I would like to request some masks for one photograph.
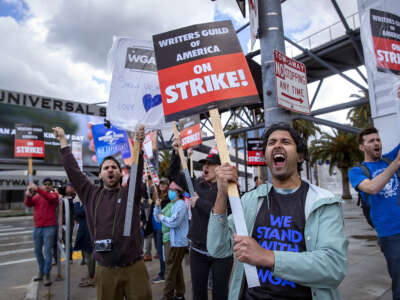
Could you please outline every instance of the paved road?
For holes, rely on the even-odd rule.
[[[32,233],[33,229],[33,221],[32,217],[19,217],[17,218],[0,218],[0,299],[5,299],[9,300],[14,299],[23,299],[26,293],[26,289],[32,278],[37,271],[36,262],[33,249]]]

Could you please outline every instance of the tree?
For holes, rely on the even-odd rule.
[[[369,103],[367,103],[350,109],[347,115],[347,119],[352,123],[352,126],[359,128],[365,128],[372,127],[373,125],[373,121],[371,117],[371,111]],[[369,101],[369,96],[368,92],[363,92],[363,95],[357,94],[352,94],[350,97],[361,99],[361,98],[365,98]]]
[[[160,178],[163,177],[167,177],[168,168],[170,164],[171,158],[172,155],[170,151],[166,150],[159,152],[159,167],[158,174]]]
[[[350,167],[354,166],[354,162],[362,162],[362,155],[358,148],[357,138],[355,134],[333,129],[333,134],[329,134],[325,132],[322,133],[320,138],[312,141],[310,148],[311,163],[314,164],[319,160],[325,161],[329,160],[330,163],[329,168],[329,174],[332,175],[333,168],[337,167],[340,171],[342,175],[342,199],[352,199],[350,192],[348,173]]]
[[[316,126],[313,122],[306,120],[298,119],[293,121],[293,126],[299,133],[304,139],[306,143],[306,145],[308,145],[309,139],[312,135],[315,137],[317,133],[321,133],[320,127]],[[310,173],[310,165],[308,157],[305,158],[306,162],[306,166],[307,178],[309,180],[311,176]]]

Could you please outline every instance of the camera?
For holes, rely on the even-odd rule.
[[[61,185],[57,187],[57,190],[60,195],[65,196],[66,194],[66,187],[65,185]]]
[[[95,251],[98,252],[110,252],[112,249],[112,240],[110,239],[105,239],[101,240],[95,240]]]

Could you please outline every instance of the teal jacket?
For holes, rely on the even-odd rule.
[[[303,252],[274,251],[275,261],[273,276],[288,280],[311,288],[313,300],[333,300],[342,299],[338,286],[345,277],[347,269],[347,254],[348,242],[343,231],[344,222],[341,205],[342,200],[330,192],[314,185],[310,184],[305,205],[305,216],[306,220],[304,234],[307,250]],[[220,258],[232,255],[233,251],[233,235],[235,231],[232,216],[218,216],[211,214],[208,227],[207,246],[209,253],[214,257]],[[268,194],[272,186],[271,184],[262,184],[257,189],[245,194],[241,200],[247,228],[250,235],[253,230],[255,220],[263,200]],[[229,300],[237,300],[241,294],[244,283],[244,264],[235,259],[235,266],[230,287]]]

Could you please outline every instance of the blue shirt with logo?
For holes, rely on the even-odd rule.
[[[363,199],[363,201],[369,201],[370,205],[370,216],[379,237],[391,236],[400,233],[400,214],[399,195],[400,191],[399,184],[399,179],[396,173],[395,173],[380,192],[374,195],[369,195],[367,198],[365,193],[360,191]],[[363,162],[363,164],[370,170],[371,178],[374,178],[383,172],[388,166],[383,160],[380,160],[375,162]],[[363,173],[362,169],[359,167],[354,167],[349,172],[349,178],[353,187],[358,191],[358,186],[363,180],[368,179]],[[393,161],[395,159],[400,148],[400,144],[388,153],[383,155]]]

